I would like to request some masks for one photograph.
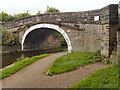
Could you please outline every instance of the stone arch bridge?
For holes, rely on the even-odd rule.
[[[118,5],[110,4],[112,5],[109,5],[100,9],[88,11],[78,12],[68,12],[62,13],[44,14],[36,15],[23,18],[16,20],[10,21],[3,24],[3,26],[7,28],[8,31],[11,31],[17,34],[19,42],[20,42],[22,47],[21,49],[25,49],[25,47],[29,46],[29,45],[34,43],[37,42],[37,39],[42,38],[41,41],[45,35],[51,30],[54,30],[59,32],[62,34],[66,41],[68,46],[68,50],[69,52],[73,51],[74,52],[93,51],[101,50],[101,53],[109,57],[114,49],[118,50],[117,46],[120,40],[116,38],[119,37],[118,22]],[[37,43],[32,47],[36,47],[35,45],[38,45],[38,47],[40,43]]]

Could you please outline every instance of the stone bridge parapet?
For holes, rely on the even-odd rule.
[[[51,24],[56,25],[64,31],[68,37],[71,43],[72,50],[73,52],[90,51],[94,51],[101,50],[101,54],[111,57],[110,56],[115,47],[117,47],[117,42],[119,42],[120,40],[118,39],[116,39],[120,36],[118,33],[118,37],[117,38],[118,25],[118,5],[114,4],[110,4],[112,5],[109,5],[100,9],[88,11],[78,12],[71,12],[59,13],[45,14],[35,15],[23,18],[16,20],[10,21],[3,24],[4,27],[6,27],[8,31],[15,32],[18,34],[18,38],[20,42],[21,42],[24,35],[30,28],[36,26],[34,25],[38,25]],[[39,30],[38,31],[43,30],[43,27],[40,28],[35,28]],[[29,33],[27,35],[31,37]],[[47,29],[51,30],[47,27],[46,29]],[[34,39],[33,42],[31,43],[34,43]],[[36,34],[37,33],[33,34],[36,35]],[[32,30],[33,31],[36,29]],[[41,32],[36,32],[39,33]],[[120,46],[119,44],[118,47]],[[24,39],[26,39],[25,37]]]
[[[34,23],[43,22],[54,22],[52,23],[57,22],[61,23],[74,24],[72,23],[77,24],[109,24],[107,23],[112,24],[116,24],[118,19],[117,19],[116,15],[117,17],[117,10],[116,12],[117,6],[117,5],[112,4],[110,5],[109,5],[103,8],[95,10],[88,11],[78,12],[69,12],[61,13],[45,14],[35,15],[23,18],[17,20],[13,20],[5,23],[2,25],[5,27],[9,30],[22,26]]]

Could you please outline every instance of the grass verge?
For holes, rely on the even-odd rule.
[[[50,75],[50,76],[54,74],[58,74],[74,70],[78,68],[86,65],[90,63],[94,63],[100,61],[100,52],[73,52],[75,53],[70,53],[59,58],[55,60],[55,61],[52,65],[49,70],[48,75]]]
[[[118,73],[118,65],[112,65],[108,67],[100,70],[92,74],[83,80],[82,80],[76,84],[70,87],[69,89],[74,88],[78,89],[83,88],[118,88],[118,79],[120,76]]]
[[[30,65],[31,64],[35,61],[44,57],[48,56],[50,54],[45,54],[37,56],[36,56],[29,58],[27,58],[23,60],[16,61],[13,66],[9,67],[6,68],[1,71],[0,72],[0,78],[3,79],[11,75],[12,74],[16,73],[18,71],[26,66]]]

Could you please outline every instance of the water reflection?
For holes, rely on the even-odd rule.
[[[51,49],[43,50],[39,50],[29,51],[21,53],[22,52],[17,53],[15,52],[8,54],[6,54],[2,55],[2,68],[11,64],[15,62],[16,60],[17,62],[17,58],[18,58],[22,57],[20,58],[30,57],[42,54],[46,54],[47,52],[47,54],[52,53],[54,53],[67,50],[67,47],[60,47]]]

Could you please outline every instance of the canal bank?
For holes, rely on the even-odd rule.
[[[19,50],[14,50],[16,49],[7,51],[2,51],[1,55],[2,53],[2,68],[11,64],[15,62],[15,60],[16,62],[18,58],[22,58],[23,59],[27,57],[32,57],[37,55],[46,54],[54,53],[58,52],[67,51],[67,47],[65,46],[61,46],[63,47],[59,47],[48,49],[44,49],[30,50],[23,50],[25,51]]]
[[[20,50],[21,50],[21,45],[17,45],[7,46],[2,45],[2,51],[8,51],[15,50],[13,51]]]
[[[28,66],[17,72],[9,77],[6,78],[2,80],[2,87],[5,88],[66,88],[74,84],[88,76],[94,72],[102,68],[108,67],[106,66],[108,65],[101,63],[90,64],[84,67],[80,68],[77,69],[77,70],[70,72],[58,75],[52,76],[47,76],[42,72],[46,71],[47,67],[48,69],[56,59],[57,58],[58,58],[68,53],[66,52],[59,52],[61,53],[57,53],[51,54],[48,56],[44,58],[40,59]]]

